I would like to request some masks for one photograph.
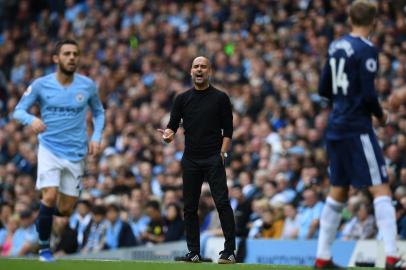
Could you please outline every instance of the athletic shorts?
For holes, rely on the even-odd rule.
[[[327,140],[327,153],[329,158],[330,166],[329,164],[330,181],[333,186],[352,186],[357,188],[361,188],[378,185],[388,182],[388,178],[383,154],[376,138],[375,134],[373,132],[338,140]]]
[[[74,162],[64,159],[60,158],[56,156],[43,146],[39,145],[38,154],[38,171],[37,175],[36,188],[40,190],[47,187],[57,187],[61,193],[71,196],[78,197],[80,192],[81,186],[81,180],[83,176],[85,164],[84,160],[78,162]]]

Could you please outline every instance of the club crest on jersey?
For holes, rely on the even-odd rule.
[[[367,58],[366,64],[365,62],[367,70],[370,72],[375,72],[377,69],[377,63],[375,59],[371,58],[369,58],[368,60]]]
[[[76,98],[75,96],[77,102],[82,103],[83,102],[85,98],[83,94],[81,93],[76,94]]]

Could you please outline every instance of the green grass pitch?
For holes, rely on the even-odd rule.
[[[268,269],[273,270],[311,270],[314,268],[308,267],[295,266],[273,265],[243,264],[227,265],[221,265],[214,263],[199,263],[195,264],[178,262],[157,262],[135,261],[112,261],[90,260],[59,260],[53,263],[45,263],[32,259],[0,259],[0,270],[224,270],[264,270]],[[375,270],[380,268],[347,268],[353,270]]]

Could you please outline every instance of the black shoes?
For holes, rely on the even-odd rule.
[[[221,251],[220,254],[219,252],[220,258],[218,259],[218,263],[221,264],[235,264],[236,262],[236,260],[234,252]]]
[[[181,261],[185,262],[198,263],[202,261],[200,254],[193,252],[188,252],[187,254],[183,256],[175,257],[175,261]]]

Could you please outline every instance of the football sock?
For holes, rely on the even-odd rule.
[[[40,208],[38,216],[36,222],[36,228],[38,233],[40,249],[50,248],[49,247],[49,241],[51,233],[53,218],[54,211],[54,207],[48,207],[41,202],[40,204]]]
[[[330,197],[327,197],[326,202],[323,209],[320,220],[320,229],[317,250],[317,258],[320,259],[327,260],[331,259],[331,246],[333,242],[336,237],[337,230],[341,219],[341,214],[344,204],[337,201]]]
[[[386,256],[395,257],[400,257],[397,251],[396,242],[397,228],[396,221],[395,210],[390,197],[388,196],[379,196],[374,199],[374,205],[376,221],[379,232],[382,235]]]

